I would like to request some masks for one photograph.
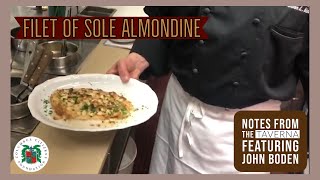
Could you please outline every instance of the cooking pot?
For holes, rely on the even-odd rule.
[[[14,120],[23,118],[28,116],[29,114],[30,116],[30,111],[28,107],[28,103],[27,99],[26,101],[16,103],[15,100],[15,98],[11,96],[11,120]],[[21,80],[21,77],[15,76],[11,76],[11,87],[13,87],[19,85]]]
[[[24,39],[16,39],[17,34],[20,29],[20,27],[16,27],[16,28],[11,29],[11,46],[15,49],[19,51],[25,52],[27,48],[28,42],[28,40]]]
[[[79,47],[75,44],[70,42],[66,42],[66,47],[67,47],[66,51],[66,55],[62,55],[61,50],[62,52],[63,42],[64,41],[47,41],[49,42],[40,43],[39,46],[43,46],[44,48],[53,52],[53,59],[49,65],[48,64],[48,69],[54,70],[58,69],[62,69],[75,66],[76,64],[77,66],[79,59],[80,61],[80,56],[78,52]]]

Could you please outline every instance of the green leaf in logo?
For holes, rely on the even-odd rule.
[[[35,149],[37,152],[37,157],[36,157],[38,162],[41,162],[41,154],[40,145],[36,145],[32,148]]]
[[[30,147],[27,145],[23,145],[22,144],[23,148],[21,152],[22,158],[22,162],[25,162],[26,160],[26,149],[27,151]]]

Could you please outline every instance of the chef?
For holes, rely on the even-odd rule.
[[[303,85],[305,96],[308,100],[309,90],[309,7],[193,7],[161,7],[145,7],[145,12],[150,16],[208,16],[208,20],[203,28],[209,38],[205,40],[136,40],[130,54],[125,58],[119,60],[107,73],[119,74],[123,82],[128,82],[129,78],[146,79],[151,75],[160,76],[172,72],[167,88],[160,116],[150,168],[150,173],[163,174],[167,173],[172,174],[217,174],[240,173],[234,167],[234,145],[233,139],[234,117],[235,113],[241,110],[280,110],[281,101],[290,100],[295,95],[297,83],[300,79]]]

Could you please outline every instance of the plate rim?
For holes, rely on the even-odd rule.
[[[150,111],[150,115],[144,116],[144,118],[138,122],[125,124],[119,127],[101,128],[72,128],[61,125],[55,124],[57,123],[52,123],[48,120],[43,119],[42,114],[37,112],[36,107],[32,108],[33,104],[37,100],[36,95],[39,91],[49,84],[54,84],[55,80],[57,82],[74,78],[89,77],[99,77],[97,76],[106,77],[110,77],[119,79],[121,78],[117,75],[111,74],[89,73],[91,74],[74,74],[65,76],[61,76],[46,80],[46,81],[36,86],[33,90],[29,96],[28,103],[28,107],[33,118],[44,124],[54,128],[72,131],[83,132],[95,132],[112,131],[136,126],[143,123],[147,121],[156,113],[158,108],[159,100],[156,93],[154,92],[150,86],[136,79],[132,79],[132,77],[130,80],[143,86],[148,89],[151,93],[151,97],[155,98],[154,99],[154,104],[155,102],[154,108],[148,110],[149,113]]]

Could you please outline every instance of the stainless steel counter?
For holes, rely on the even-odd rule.
[[[20,6],[13,6],[15,7],[11,7],[10,12],[10,27],[12,28],[17,27],[19,26],[14,17],[19,16],[46,16],[48,15],[48,11],[37,11],[37,10],[30,7]]]

